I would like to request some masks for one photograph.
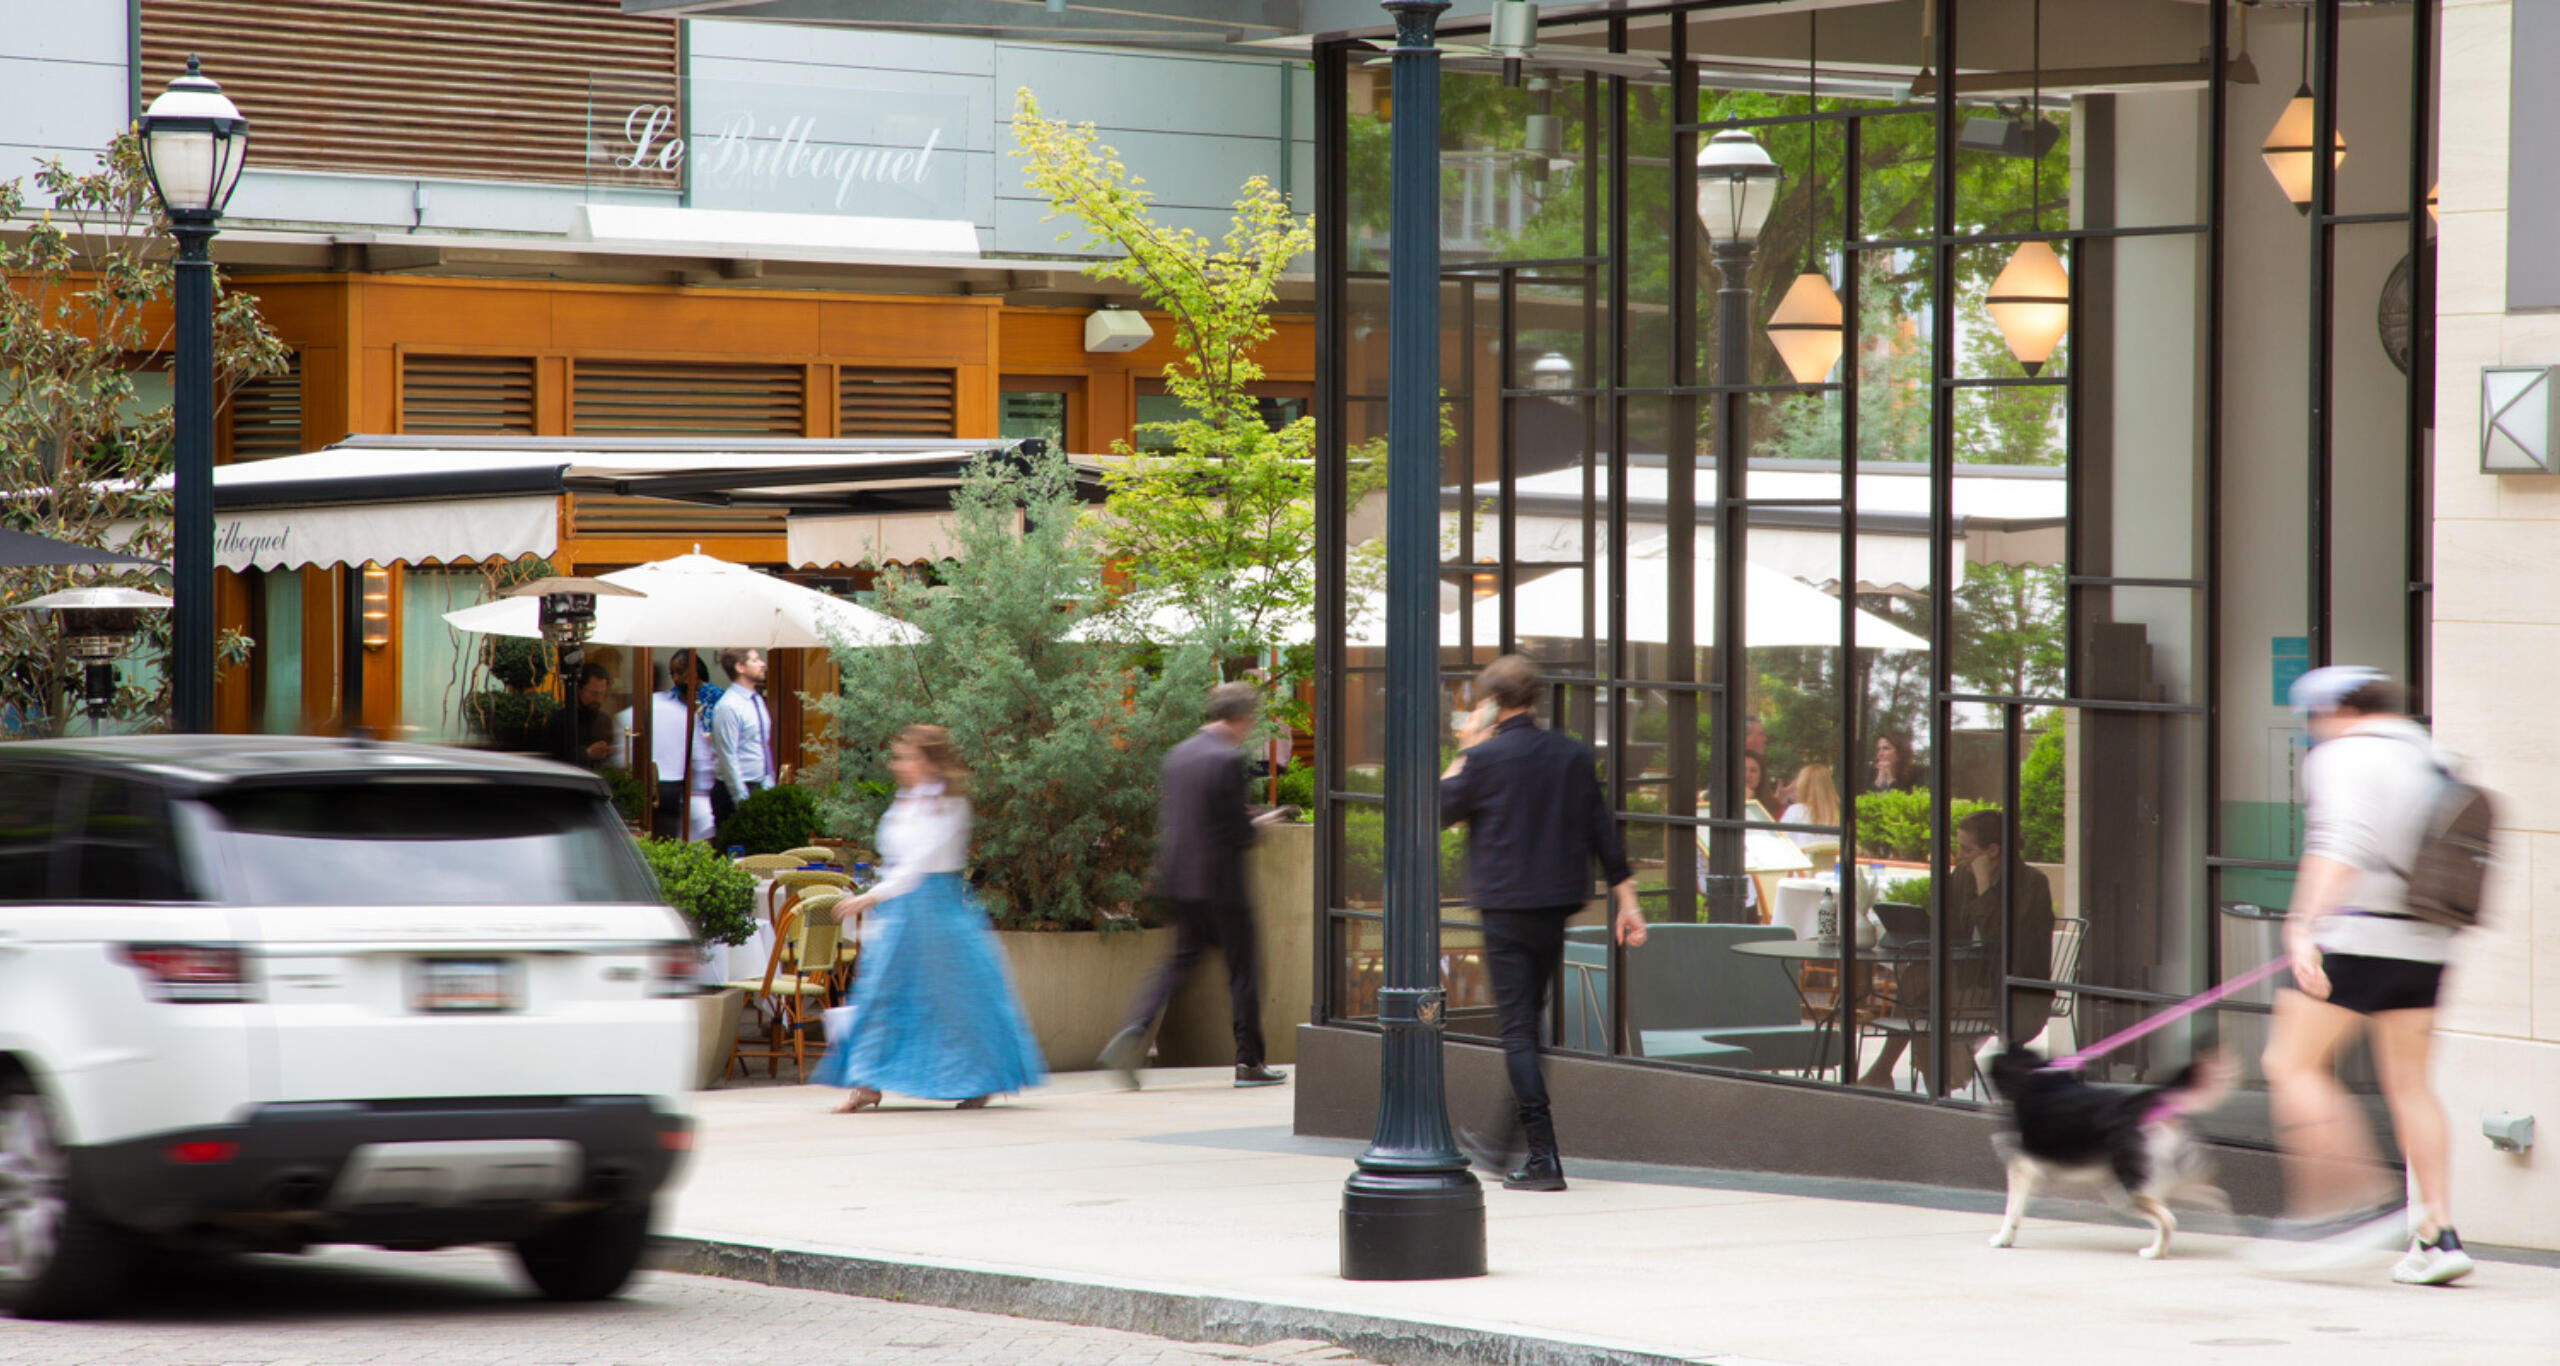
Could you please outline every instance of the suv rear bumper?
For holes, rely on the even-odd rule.
[[[510,1239],[582,1210],[646,1200],[667,1182],[691,1140],[691,1121],[638,1096],[363,1101],[269,1105],[255,1108],[238,1123],[169,1132],[71,1151],[73,1188],[103,1217],[128,1229],[205,1244],[284,1248],[337,1241],[425,1247]],[[537,1195],[434,1190],[388,1199],[341,1189],[352,1159],[369,1148],[377,1158],[388,1145],[501,1145],[511,1142],[565,1152],[556,1181]]]

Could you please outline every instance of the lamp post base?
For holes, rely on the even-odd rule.
[[[1482,1188],[1468,1170],[1395,1171],[1363,1169],[1346,1181],[1341,1216],[1341,1275],[1348,1280],[1431,1280],[1479,1277],[1488,1273]]]

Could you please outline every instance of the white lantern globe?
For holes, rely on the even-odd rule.
[[[221,217],[245,164],[249,123],[213,80],[202,75],[197,57],[189,55],[187,72],[171,82],[146,111],[138,125],[146,167],[164,210],[174,221],[199,221]]]
[[[1783,173],[1759,141],[1744,129],[1728,129],[1716,134],[1696,157],[1696,205],[1699,218],[1708,235],[1717,242],[1746,247],[1756,240],[1775,203]]]

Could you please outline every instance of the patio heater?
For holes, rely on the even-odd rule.
[[[83,667],[83,706],[97,735],[114,701],[117,686],[115,664],[142,626],[142,612],[169,609],[173,600],[153,593],[118,587],[92,587],[63,590],[14,605],[13,610],[50,612],[66,654]]]
[[[184,734],[211,730],[215,656],[212,470],[214,449],[213,304],[210,243],[244,166],[249,124],[214,81],[202,75],[195,55],[188,56],[187,71],[154,100],[137,125],[146,168],[177,245],[174,273],[174,546],[172,578],[174,605],[169,670],[172,692],[172,728]]]
[[[1380,1098],[1375,1136],[1345,1186],[1341,1214],[1341,1274],[1352,1280],[1421,1280],[1479,1276],[1487,1272],[1482,1191],[1449,1130],[1443,1072],[1445,997],[1439,978],[1438,776],[1442,718],[1438,672],[1439,65],[1434,28],[1448,0],[1385,0],[1398,32],[1392,55],[1389,432],[1387,509],[1386,906],[1384,983],[1377,997],[1381,1044]]]
[[[559,728],[560,759],[574,765],[583,765],[575,717],[585,643],[593,633],[598,597],[644,597],[640,592],[599,578],[550,576],[511,588],[502,596],[538,598],[541,637],[555,649],[558,661],[556,672],[564,689]]]

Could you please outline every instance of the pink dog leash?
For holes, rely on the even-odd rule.
[[[2281,955],[2153,1017],[2141,1021],[2070,1055],[2048,1063],[2044,1070],[2078,1070],[2091,1061],[2133,1041],[2204,1009],[2225,998],[2271,977],[2290,966],[2290,957]]]

